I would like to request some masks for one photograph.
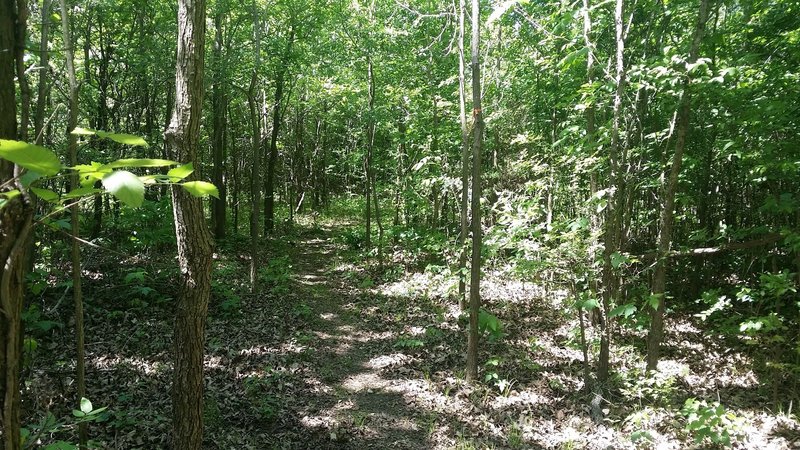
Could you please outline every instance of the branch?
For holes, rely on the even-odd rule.
[[[669,258],[690,257],[705,257],[736,250],[743,250],[767,246],[779,241],[784,237],[779,233],[770,233],[757,239],[741,242],[734,242],[725,244],[715,247],[708,247],[679,251],[671,251],[665,256]],[[647,260],[654,259],[658,256],[657,252],[650,252],[635,256],[642,261]]]

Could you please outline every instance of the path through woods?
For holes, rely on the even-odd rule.
[[[331,226],[301,226],[269,244],[268,263],[263,264],[264,291],[257,295],[245,295],[249,278],[246,239],[221,244],[215,257],[215,282],[207,332],[206,363],[205,449],[302,449],[637,448],[629,436],[646,422],[668,448],[680,448],[686,437],[674,434],[683,418],[671,414],[668,405],[680,405],[689,397],[719,397],[735,414],[753,424],[745,430],[752,448],[790,448],[791,442],[800,442],[800,432],[791,420],[759,411],[763,396],[756,373],[738,370],[746,355],[715,344],[689,320],[674,318],[663,376],[649,385],[620,375],[618,390],[604,407],[605,422],[593,424],[582,384],[581,352],[576,345],[576,323],[562,291],[546,292],[534,284],[501,279],[490,271],[482,291],[487,308],[498,313],[505,335],[499,340],[482,339],[482,383],[464,384],[465,324],[454,299],[448,297],[448,281],[434,267],[378,276],[347,244],[348,226]],[[132,268],[128,274],[113,271],[120,264],[115,254],[87,252],[88,291],[94,294],[87,300],[87,389],[95,406],[109,406],[105,421],[90,426],[90,435],[105,448],[169,448],[169,392],[171,376],[172,276],[158,255],[124,262]],[[31,361],[26,405],[63,417],[70,414],[60,397],[73,389],[71,355],[59,343],[70,338],[68,326],[38,333],[41,354]],[[635,332],[616,330],[626,349],[615,362],[632,369],[640,358],[642,337]],[[632,422],[636,408],[620,400],[624,394],[658,406],[647,407],[648,416]],[[53,438],[72,439],[68,428]],[[43,304],[43,316],[59,315]],[[228,286],[242,286],[238,296]]]

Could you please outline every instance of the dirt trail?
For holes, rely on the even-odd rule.
[[[404,385],[409,380],[385,378],[381,371],[398,357],[392,346],[395,335],[392,330],[366,320],[362,311],[376,302],[358,286],[357,280],[345,278],[334,266],[338,258],[336,246],[330,240],[329,233],[305,234],[297,245],[297,252],[291,256],[298,293],[305,297],[313,313],[309,330],[315,336],[313,356],[310,361],[312,376],[309,385],[316,387],[307,404],[298,409],[301,424],[317,432],[318,444],[327,448],[422,449],[430,447],[419,412],[409,405],[404,396]]]

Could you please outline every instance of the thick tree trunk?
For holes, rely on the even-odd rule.
[[[177,302],[174,335],[175,361],[172,392],[173,416],[173,448],[198,450],[202,448],[203,432],[203,403],[204,381],[203,371],[204,335],[211,285],[212,239],[205,221],[202,201],[190,195],[179,186],[173,186],[171,191],[180,270],[180,284]],[[171,159],[197,166],[203,89],[205,21],[205,0],[178,0],[178,41],[177,48],[175,104],[171,121],[165,133],[165,139]]]
[[[478,369],[478,319],[480,308],[481,243],[482,236],[480,203],[481,193],[481,155],[484,126],[481,102],[480,53],[480,9],[478,0],[472,0],[472,53],[471,66],[472,78],[473,122],[474,120],[472,151],[472,196],[471,200],[472,218],[472,247],[470,279],[470,312],[467,357],[466,380],[472,381],[477,379]]]
[[[27,0],[17,0],[16,5],[17,9],[16,14],[15,32],[16,34],[15,41],[16,45],[14,49],[16,62],[17,78],[19,84],[20,108],[20,123],[17,131],[19,141],[28,141],[28,133],[30,117],[31,90],[27,78],[24,57],[27,29],[27,20],[29,13],[27,4]]]
[[[663,339],[667,263],[667,256],[671,245],[674,216],[674,203],[689,126],[690,103],[690,80],[688,72],[684,78],[683,90],[678,108],[675,141],[675,149],[670,170],[663,193],[664,197],[660,220],[661,224],[658,241],[658,254],[651,289],[652,294],[657,300],[657,306],[651,313],[651,321],[647,344],[647,371],[656,370],[660,356],[660,346]],[[700,46],[708,16],[710,0],[701,0],[696,24],[693,32],[691,45],[687,64],[691,64],[697,61],[699,54]]]
[[[20,450],[20,377],[22,346],[22,324],[21,320],[24,292],[26,244],[32,228],[33,210],[29,197],[20,183],[9,181],[21,174],[20,168],[0,158],[0,190],[20,189],[23,194],[6,201],[0,211],[0,304],[0,425],[3,431],[0,441],[0,450]],[[14,84],[17,50],[17,9],[15,0],[0,0],[0,106],[4,112],[0,117],[0,139],[18,139],[16,97]]]

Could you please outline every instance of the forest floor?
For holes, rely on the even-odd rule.
[[[702,334],[689,319],[674,319],[661,376],[651,380],[640,377],[642,333],[621,330],[615,345],[615,388],[602,405],[604,420],[598,424],[590,420],[589,395],[583,390],[582,357],[565,293],[488,274],[482,290],[487,309],[496,313],[504,326],[500,335],[483,337],[481,383],[464,383],[465,319],[450,295],[452,283],[434,267],[421,272],[402,268],[389,277],[348,250],[340,238],[342,227],[308,226],[274,245],[264,272],[266,281],[262,295],[246,295],[247,275],[246,244],[240,243],[216,255],[214,295],[207,331],[206,448],[216,449],[313,448],[319,449],[642,448],[708,448],[711,438],[729,436],[736,448],[800,448],[800,427],[794,415],[770,413],[773,390],[753,372],[745,352],[720,353],[715,337]],[[105,276],[104,265],[120,264],[118,260],[88,259],[86,273],[89,281],[87,304],[88,395],[96,407],[109,406],[103,421],[92,425],[89,432],[100,448],[168,448],[170,423],[171,309],[169,271],[147,259],[140,260],[140,270]],[[69,416],[68,399],[74,392],[72,354],[58,350],[71,347],[70,324],[38,334],[40,349],[27,367],[26,405],[29,424],[37,420],[34,411],[51,411],[58,417]],[[712,406],[694,412],[708,415],[700,429],[709,433],[705,441],[695,445],[684,403],[691,396]],[[74,429],[66,428],[50,437],[74,440]],[[726,411],[713,407],[720,400]]]

